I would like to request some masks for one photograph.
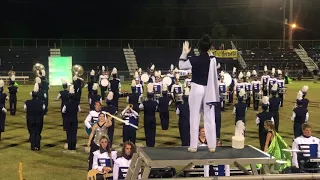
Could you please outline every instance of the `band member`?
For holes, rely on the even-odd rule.
[[[241,71],[238,76],[238,82],[236,83],[234,91],[236,92],[236,95],[238,99],[239,97],[240,90],[245,88],[245,86],[243,82],[242,81],[243,77],[243,73]]]
[[[91,134],[90,135],[88,140],[87,147],[90,147],[89,164],[89,170],[92,169],[93,156],[93,152],[94,152],[99,149],[99,140],[104,136],[108,137],[108,129],[112,124],[111,117],[108,116],[108,117],[102,112],[100,112],[98,116],[98,120],[99,119],[97,123],[93,125]],[[110,147],[110,144],[109,145]]]
[[[50,85],[48,81],[46,79],[46,75],[45,70],[41,70],[40,72],[41,80],[41,85],[40,90],[45,94],[44,103],[46,107],[45,112],[45,114],[47,114],[48,108],[48,103],[49,95],[48,91],[50,87]]]
[[[192,70],[192,78],[191,89],[189,97],[189,102],[193,102],[189,104],[190,108],[190,146],[188,149],[189,152],[197,152],[198,133],[200,121],[200,109],[203,109],[205,132],[206,130],[206,137],[208,141],[208,148],[209,152],[215,152],[216,144],[216,132],[215,121],[212,120],[215,119],[215,109],[211,107],[216,103],[220,103],[219,92],[218,78],[217,67],[217,61],[215,57],[208,54],[208,52],[211,47],[211,41],[209,36],[205,35],[200,39],[198,47],[199,46],[200,56],[193,56],[188,59],[186,58],[191,50],[187,41],[183,44],[183,48],[182,53],[180,57],[179,64],[179,68],[182,70]]]
[[[302,107],[306,108],[307,110],[308,108],[309,100],[306,98],[307,92],[309,88],[308,86],[303,86],[302,90],[301,90],[303,94],[302,99],[303,97],[302,102]]]
[[[38,100],[39,86],[39,85],[40,84],[36,83],[32,92],[32,99],[25,102],[24,109],[26,112],[27,125],[28,129],[30,135],[29,140],[31,144],[31,150],[35,150],[39,151],[40,149],[41,134],[43,126],[43,121],[45,106],[43,102],[44,101]]]
[[[74,97],[76,102],[78,102],[80,104],[81,97],[82,91],[82,89],[83,79],[79,77],[76,74],[73,78],[73,83],[75,91]]]
[[[155,82],[151,84],[153,84],[153,86],[154,89],[153,90],[155,99],[154,99],[155,101],[159,100],[159,99],[161,96],[162,89],[162,85],[160,80],[161,74],[161,72],[157,71],[155,71]]]
[[[69,91],[67,90],[68,86],[67,82],[66,82],[63,78],[62,83],[63,90],[59,92],[58,97],[57,95],[57,100],[61,99],[61,104],[60,108],[62,116],[63,124],[62,122],[63,128],[63,130],[66,130],[66,114],[64,113],[62,113],[62,109],[69,101]]]
[[[98,93],[98,89],[99,85],[96,83],[94,83],[92,87],[91,95],[89,96],[89,100],[90,110],[94,110],[95,103],[96,101],[100,101],[101,105],[102,103],[102,98]]]
[[[5,108],[5,104],[6,100],[10,99],[9,98],[6,93],[3,92],[4,88],[4,82],[1,78],[0,83],[0,104],[2,104]]]
[[[172,79],[170,80],[172,80],[170,85],[168,87],[169,90],[171,90],[173,84],[174,86],[175,82],[175,78],[174,71],[174,66],[175,65],[171,64],[169,72],[169,73],[166,75]]]
[[[302,127],[303,134],[295,139],[292,145],[292,150],[299,150],[303,152],[298,152],[294,151],[292,154],[292,164],[297,168],[299,168],[298,172],[301,173],[302,169],[307,168],[315,169],[319,166],[317,164],[309,161],[310,158],[317,158],[317,160],[320,156],[320,150],[319,146],[320,144],[320,140],[316,137],[312,136],[312,127],[308,124],[303,124]]]
[[[154,70],[155,72],[155,66],[153,63],[150,68],[149,75],[149,79],[148,83],[154,83],[155,81]]]
[[[158,103],[152,99],[154,98],[153,91],[153,87],[152,85],[148,85],[147,90],[148,90],[147,97],[148,99],[140,104],[139,107],[140,109],[144,109],[144,126],[146,142],[147,147],[154,147],[155,145],[156,127],[156,120],[155,113],[157,109]]]
[[[178,125],[181,142],[182,143],[181,146],[190,146],[190,112],[188,99],[189,97],[189,91],[187,88],[183,97],[183,104],[180,104],[176,110],[176,113],[179,117]]]
[[[302,125],[305,123],[307,123],[309,116],[308,110],[302,106],[303,100],[303,93],[300,91],[299,90],[297,97],[297,106],[293,111],[293,113],[291,119],[294,122],[293,127],[294,133],[294,137],[296,138],[302,135]]]
[[[113,171],[113,180],[124,179],[125,179],[129,169],[131,163],[131,159],[132,159],[134,153],[136,153],[136,149],[135,145],[131,142],[125,142],[122,147],[121,153],[121,157],[117,158],[114,164]],[[138,179],[141,179],[141,175],[140,176],[139,174]]]
[[[162,130],[168,130],[169,126],[169,117],[170,119],[169,112],[169,106],[172,102],[168,96],[167,86],[165,85],[164,85],[162,90],[162,97],[159,98],[158,101],[159,104],[158,107],[160,118]]]
[[[221,71],[220,75],[219,88],[219,93],[221,98],[222,96],[221,106],[221,110],[224,111],[225,107],[225,103],[227,96],[226,97],[227,91],[227,87],[224,81],[224,73],[225,72]]]
[[[113,92],[110,91],[107,96],[107,100],[106,102],[107,106],[102,108],[102,112],[108,112],[112,115],[116,115],[117,113],[118,112],[116,107],[114,106],[113,101],[114,96]],[[112,124],[109,128],[108,131],[108,135],[110,143],[110,147],[112,147],[114,134],[115,120],[112,118],[111,117]]]
[[[135,110],[138,114],[140,111],[139,106],[140,98],[141,96],[137,93],[136,86],[137,88],[136,83],[136,82],[137,81],[133,80],[132,79],[131,88],[132,93],[127,96],[127,102],[128,104],[132,104],[133,106],[133,110]]]
[[[187,88],[187,86],[190,90],[191,86],[191,79],[192,77],[191,73],[188,73],[188,77],[184,80],[184,88]]]
[[[278,70],[278,78],[277,82],[278,90],[279,100],[280,98],[281,106],[279,107],[283,107],[283,102],[284,104],[283,99],[285,91],[285,82],[282,76],[282,71],[280,70]]]
[[[261,77],[262,86],[263,96],[267,96],[268,94],[269,81],[270,77],[268,74],[268,71],[267,66],[264,66],[264,73]]]
[[[84,122],[84,123],[86,127],[87,134],[90,135],[92,130],[92,126],[98,121],[98,116],[101,111],[101,105],[100,101],[96,101],[95,104],[95,109],[90,111]]]
[[[269,101],[270,102],[269,107],[269,112],[273,113],[272,114],[272,116],[274,120],[275,128],[276,132],[278,132],[279,126],[279,108],[281,104],[281,102],[279,98],[277,97],[277,93],[278,89],[277,88],[277,84],[274,84],[272,88],[271,89],[271,94],[272,96]]]
[[[135,144],[136,140],[136,129],[133,127],[129,125],[129,123],[134,125],[138,126],[138,118],[139,114],[135,111],[133,110],[133,106],[134,105],[130,104],[121,112],[121,115],[123,119],[125,122],[123,125],[123,134],[122,132],[123,138],[123,142],[130,141],[134,144]]]
[[[111,80],[110,81],[110,91],[113,92],[113,97],[112,101],[113,105],[117,108],[118,111],[118,104],[120,96],[119,92],[121,91],[121,86],[120,79],[117,78],[117,69],[115,68],[114,67],[111,74],[113,79]]]
[[[264,96],[262,99],[262,112],[261,112],[257,114],[256,123],[258,127],[259,140],[260,144],[260,148],[263,152],[264,151],[267,134],[267,132],[265,129],[264,125],[265,121],[270,120],[274,122],[273,115],[271,112],[268,112],[269,102],[269,98],[268,96]]]
[[[102,80],[106,79],[107,81],[109,77],[108,76],[106,70],[105,72],[105,68],[106,67],[102,66],[102,73],[99,77],[100,90],[101,92],[102,100],[105,100],[106,92],[108,87],[104,85],[103,86],[101,82],[103,81]]]
[[[9,99],[10,113],[11,115],[15,115],[16,111],[17,101],[17,96],[18,88],[19,87],[15,86],[15,77],[14,75],[10,77],[10,86],[8,87],[9,95],[10,93]]]
[[[254,69],[252,73],[254,78],[254,79],[251,83],[253,90],[253,105],[254,111],[258,111],[259,107],[259,100],[260,100],[259,98],[261,90],[261,83],[258,79],[257,74],[255,70]]]
[[[251,102],[252,89],[252,85],[249,81],[248,83],[250,76],[251,78],[251,73],[249,72],[246,73],[246,78],[244,78],[244,85],[246,93],[246,103],[248,108],[250,108]]]
[[[240,88],[238,99],[238,104],[237,102],[234,106],[233,113],[235,116],[235,125],[238,120],[244,121],[242,122],[244,123],[246,122],[245,118],[247,107],[247,105],[244,101],[243,103],[243,98],[245,94],[245,90],[242,88],[241,90]]]
[[[142,101],[143,91],[143,85],[141,83],[142,81],[140,79],[136,78],[135,83],[136,83],[135,88],[136,93],[139,97],[139,105]]]
[[[89,88],[88,89],[88,98],[89,100],[91,93],[92,95],[93,87],[94,83],[95,85],[95,71],[92,69],[90,73],[90,80],[86,85],[85,87]]]
[[[6,114],[7,110],[5,109],[3,105],[0,104],[0,110],[1,108],[0,117],[0,142],[1,140],[1,133],[5,131],[5,126]]]
[[[66,113],[66,122],[65,124],[66,128],[66,132],[68,144],[68,150],[76,150],[77,137],[78,121],[78,112],[82,111],[81,110],[79,103],[75,100],[75,90],[73,85],[71,85],[69,91],[69,102],[65,105],[63,106],[62,111],[64,113]]]
[[[111,147],[109,145],[109,141],[108,137],[104,136],[102,136],[99,141],[100,143],[99,147],[100,147],[98,151],[93,152],[93,158],[92,169],[98,170],[101,173],[112,173],[113,165],[117,157],[117,152],[115,151],[111,151]],[[109,179],[111,178],[106,178]]]
[[[270,96],[271,94],[271,90],[274,84],[277,84],[277,78],[275,78],[275,68],[272,68],[271,75],[271,77],[269,79],[269,85],[268,90]]]
[[[176,78],[175,83],[172,87],[171,89],[171,93],[174,98],[175,102],[175,106],[177,109],[178,105],[180,105],[181,104],[183,100],[182,101],[183,90],[182,92],[182,87],[179,81],[180,75],[178,74],[176,74]]]
[[[233,67],[232,80],[230,85],[229,86],[229,92],[228,90],[229,94],[229,102],[227,102],[232,104],[233,102],[233,98],[235,90],[234,92],[234,90],[237,83],[236,74],[236,69],[237,68]]]

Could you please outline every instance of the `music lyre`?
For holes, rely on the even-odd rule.
[[[20,162],[18,167],[19,179],[22,180],[23,180],[22,169],[22,162]]]

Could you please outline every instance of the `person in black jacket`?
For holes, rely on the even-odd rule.
[[[75,90],[73,85],[71,85],[69,91],[69,102],[65,105],[63,106],[62,111],[64,113],[66,113],[66,130],[68,145],[68,150],[72,150],[72,151],[76,150],[77,137],[78,121],[78,116],[77,118],[78,112],[80,112],[81,111],[79,103],[75,100]]]
[[[156,120],[155,113],[157,109],[158,104],[157,102],[153,100],[154,96],[153,91],[153,85],[151,84],[149,84],[147,89],[148,89],[147,97],[148,99],[139,105],[140,110],[141,109],[144,109],[144,126],[146,142],[147,147],[154,147],[155,145],[156,127]]]
[[[57,100],[61,100],[61,104],[60,108],[62,116],[62,123],[63,129],[65,132],[66,128],[66,114],[64,113],[62,113],[62,109],[69,101],[69,91],[67,90],[68,86],[67,82],[64,80],[62,80],[62,84],[63,90],[59,92],[58,97],[57,95]]]
[[[40,71],[41,84],[40,91],[42,91],[44,95],[45,98],[43,100],[46,107],[45,112],[46,115],[48,111],[48,106],[49,100],[48,102],[49,96],[49,95],[48,91],[50,87],[50,85],[46,78],[46,75],[45,70],[41,70],[43,71]]]
[[[158,100],[158,107],[161,123],[162,130],[168,130],[169,126],[169,106],[172,102],[170,98],[168,96],[167,86],[163,86],[162,97],[161,96]]]
[[[117,113],[118,112],[116,107],[114,106],[112,101],[114,96],[113,92],[110,91],[107,96],[107,98],[106,102],[107,106],[102,108],[102,112],[108,112],[112,115],[116,115]],[[108,134],[110,145],[111,148],[112,146],[114,134],[115,121],[113,117],[112,120],[112,124],[108,129]]]
[[[133,106],[133,110],[137,112],[138,113],[140,112],[139,105],[139,101],[142,99],[140,99],[141,94],[137,93],[137,89],[136,82],[137,82],[136,80],[132,80],[131,87],[131,89],[132,93],[127,96],[127,102],[128,104],[132,104]]]
[[[262,109],[263,111],[257,114],[256,123],[258,127],[260,147],[261,150],[264,151],[265,145],[266,140],[267,132],[264,127],[264,122],[268,120],[270,120],[274,122],[273,115],[271,112],[268,112],[269,100],[270,99],[266,96],[264,96],[262,100]]]
[[[17,101],[17,96],[18,88],[19,87],[15,86],[15,76],[11,76],[10,79],[10,86],[8,88],[10,96],[9,97],[10,114],[13,115],[15,115],[16,111]]]
[[[24,109],[26,112],[26,117],[28,130],[30,135],[29,140],[31,143],[31,150],[35,150],[39,151],[40,149],[41,134],[43,127],[43,121],[45,106],[43,102],[44,101],[38,100],[39,86],[37,82],[34,86],[34,90],[32,92],[32,99],[25,102]]]
[[[269,101],[270,102],[269,105],[269,112],[271,112],[274,120],[274,126],[276,131],[278,132],[279,126],[279,108],[281,105],[281,103],[280,98],[277,97],[277,93],[278,89],[277,88],[277,84],[274,84],[272,88],[271,89],[271,94],[272,96]]]
[[[118,104],[120,96],[121,86],[120,79],[117,78],[117,69],[115,68],[113,68],[112,73],[111,72],[113,78],[114,79],[110,80],[110,88],[109,90],[113,92],[114,95],[112,100],[113,104],[117,109],[118,111]]]
[[[90,110],[94,110],[95,108],[95,102],[99,101],[102,105],[102,98],[98,93],[98,89],[99,85],[96,83],[94,83],[92,89],[90,97],[89,95],[89,100]]]
[[[88,98],[89,100],[91,93],[92,95],[93,87],[93,86],[95,82],[95,71],[93,70],[91,70],[90,75],[90,81],[88,82],[87,83],[85,87],[89,88],[88,89]]]
[[[245,125],[246,120],[245,122],[245,117],[247,108],[247,104],[244,102],[243,101],[243,97],[245,93],[245,90],[243,89],[242,88],[239,92],[238,104],[237,102],[234,106],[233,113],[235,116],[235,124],[236,124],[238,120],[242,120]]]
[[[302,125],[307,122],[309,118],[309,114],[307,109],[304,107],[303,106],[303,93],[300,91],[299,90],[297,97],[297,106],[298,107],[294,108],[293,113],[291,119],[294,123],[293,124],[294,138],[296,138],[300,136],[302,136],[303,132],[302,131]]]
[[[188,100],[189,92],[185,90],[185,94],[183,96],[183,104],[180,104],[176,110],[176,114],[179,116],[179,120],[178,123],[180,136],[181,142],[181,146],[190,146],[190,115],[189,104]]]
[[[6,93],[3,92],[4,88],[4,81],[2,80],[0,80],[0,104],[4,106],[5,107],[6,100],[10,99],[9,98]]]

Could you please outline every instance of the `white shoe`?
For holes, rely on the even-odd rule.
[[[215,148],[208,148],[209,152],[214,153],[215,152]]]
[[[198,151],[196,150],[198,149],[189,147],[188,150],[188,151],[194,153]]]

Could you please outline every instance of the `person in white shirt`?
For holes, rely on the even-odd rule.
[[[102,73],[99,77],[100,93],[101,91],[102,100],[105,100],[106,92],[108,88],[109,87],[102,84],[105,84],[101,82],[104,81],[108,81],[109,76],[108,75],[106,71],[105,72],[105,68],[106,67],[102,66]]]
[[[189,87],[187,88],[191,89],[191,78],[192,76],[190,72],[188,75],[188,76],[184,81],[184,88]]]
[[[183,97],[183,90],[181,85],[179,81],[179,76],[176,76],[176,80],[174,85],[172,85],[171,90],[172,98],[173,96],[175,100],[175,104],[176,108],[183,102],[182,95]]]
[[[128,141],[123,143],[121,154],[122,153],[121,157],[117,158],[114,164],[113,171],[113,180],[124,179],[126,178],[131,162],[132,158],[134,153],[136,153],[136,148],[134,144],[132,142]],[[141,179],[141,175],[139,173],[138,179]]]
[[[267,66],[264,66],[264,75],[261,76],[262,88],[263,92],[263,96],[267,96],[268,94],[269,81],[270,77],[268,74],[268,71]]]
[[[91,133],[92,127],[98,120],[99,113],[101,112],[101,105],[100,101],[96,101],[94,107],[95,109],[89,112],[89,113],[84,122],[84,123],[86,127],[86,131],[89,136]]]
[[[316,165],[313,163],[307,161],[311,158],[320,158],[320,151],[319,144],[320,146],[320,141],[317,137],[313,137],[312,134],[312,127],[308,124],[303,124],[302,127],[303,132],[302,136],[300,136],[294,139],[294,141],[292,145],[292,150],[299,150],[302,152],[293,152],[292,162],[293,166],[300,169],[313,167]]]

